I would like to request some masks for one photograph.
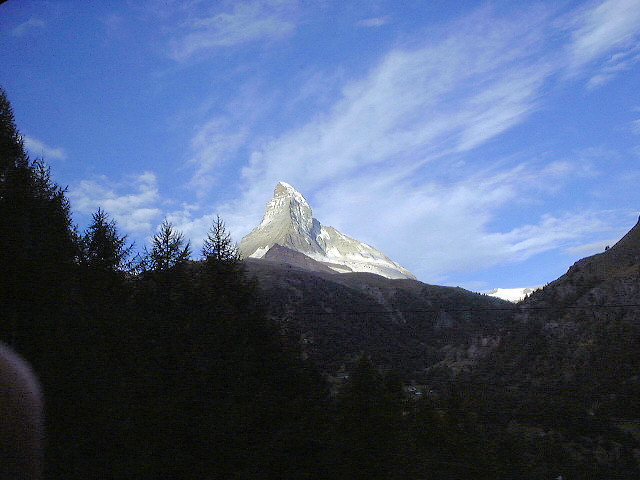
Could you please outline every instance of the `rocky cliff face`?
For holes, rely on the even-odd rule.
[[[267,203],[264,216],[259,226],[241,240],[239,247],[240,254],[246,258],[263,258],[276,244],[301,253],[340,273],[353,272],[365,272],[374,273],[389,278],[416,278],[413,274],[375,248],[346,235],[331,227],[326,227],[313,217],[311,208],[303,196],[289,184],[280,181],[274,191],[274,197]]]

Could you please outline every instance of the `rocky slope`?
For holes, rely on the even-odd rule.
[[[542,439],[552,439],[575,468],[559,472],[566,478],[637,478],[640,465],[640,314],[640,221],[616,244],[602,253],[579,260],[561,277],[537,291],[518,304],[514,322],[506,329],[499,345],[480,360],[469,375],[463,375],[461,379],[471,391],[482,392],[483,402],[477,407],[481,414],[498,422],[508,422],[508,429],[524,442],[538,442]],[[587,464],[592,465],[586,471],[579,471]]]
[[[415,278],[413,274],[375,248],[346,235],[331,227],[326,227],[313,217],[311,208],[303,196],[289,184],[280,181],[275,188],[273,198],[267,203],[261,224],[242,239],[239,245],[239,252],[245,258],[263,258],[271,248],[277,245],[302,253],[337,272],[370,272],[389,278]]]
[[[640,221],[619,242],[602,253],[579,260],[561,277],[532,294],[518,305],[514,328],[478,373],[484,381],[505,385],[526,396],[539,395],[542,402],[554,400],[550,392],[566,401],[571,397],[573,410],[595,416],[640,419],[640,405],[637,401],[640,396],[640,337]]]

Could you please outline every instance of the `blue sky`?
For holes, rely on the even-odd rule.
[[[28,149],[51,164],[55,182],[67,187],[76,223],[84,230],[92,212],[101,207],[117,220],[120,231],[142,248],[165,216],[191,240],[197,251],[214,215],[220,214],[237,241],[257,225],[278,180],[286,181],[303,193],[320,221],[382,250],[426,282],[461,286],[474,290],[544,284],[556,278],[577,260],[614,243],[637,222],[640,201],[640,0],[540,2],[271,0],[200,1],[154,0],[105,2],[12,0],[0,5],[0,85],[7,91]]]

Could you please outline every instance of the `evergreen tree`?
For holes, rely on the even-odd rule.
[[[176,266],[183,265],[189,258],[191,254],[190,241],[185,242],[184,238],[182,233],[175,230],[172,224],[165,219],[162,224],[158,233],[154,237],[152,243],[152,250],[149,256],[149,265],[151,270],[158,271],[166,271],[171,269]]]
[[[16,128],[13,111],[4,90],[0,87],[0,185],[4,186],[5,179],[7,174],[10,169],[14,169],[18,166],[28,167],[28,157],[24,149],[23,139]],[[4,193],[0,190],[0,196]]]
[[[202,253],[207,261],[213,261],[225,263],[234,264],[239,261],[239,253],[235,244],[233,244],[230,234],[227,230],[223,220],[217,215],[213,223],[203,244]]]
[[[108,215],[100,207],[93,215],[93,221],[82,238],[82,262],[89,267],[101,270],[117,271],[125,268],[126,262],[133,246],[126,243],[126,235],[121,237],[118,234],[115,220],[111,220]]]
[[[83,369],[78,360],[78,346],[89,344],[80,334],[79,303],[77,295],[76,262],[78,255],[77,236],[71,222],[70,207],[64,190],[53,182],[49,167],[40,159],[32,161],[25,151],[23,141],[16,127],[12,109],[4,91],[0,89],[0,317],[0,339],[4,340],[29,361],[40,380],[44,396],[47,400],[46,425],[48,449],[46,453],[47,477],[51,477],[53,471],[64,466],[74,445],[65,444],[65,439],[72,438],[70,422],[75,416],[77,405],[74,390],[78,390]]]
[[[205,275],[203,279],[208,290],[214,289],[218,291],[210,298],[224,296],[242,296],[243,289],[238,289],[237,284],[247,282],[243,274],[244,270],[240,261],[239,253],[236,246],[232,241],[230,234],[226,229],[225,225],[220,217],[216,216],[205,240],[202,249],[202,253],[205,258]]]
[[[64,191],[52,181],[49,168],[40,160],[31,162],[24,148],[23,141],[15,125],[13,112],[4,90],[0,89],[0,266],[0,309],[4,317],[1,334],[11,343],[20,336],[27,337],[25,329],[34,328],[36,320],[42,333],[48,328],[61,330],[53,325],[54,319],[60,315],[68,303],[66,299],[69,293],[73,264],[77,256],[76,236],[71,224],[70,207]],[[50,325],[43,321],[43,316],[50,321]]]

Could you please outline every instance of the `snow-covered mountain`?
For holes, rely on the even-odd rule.
[[[511,288],[496,288],[492,290],[484,292],[485,294],[503,299],[509,301],[514,302],[518,302],[524,299],[525,297],[541,287],[540,285],[535,287]]]
[[[273,198],[267,203],[261,224],[241,240],[238,248],[243,257],[262,258],[276,244],[304,254],[326,265],[336,272],[365,272],[374,273],[389,278],[416,278],[413,274],[375,248],[346,235],[331,227],[326,227],[313,217],[311,208],[303,196],[294,188],[283,181],[276,185]]]

